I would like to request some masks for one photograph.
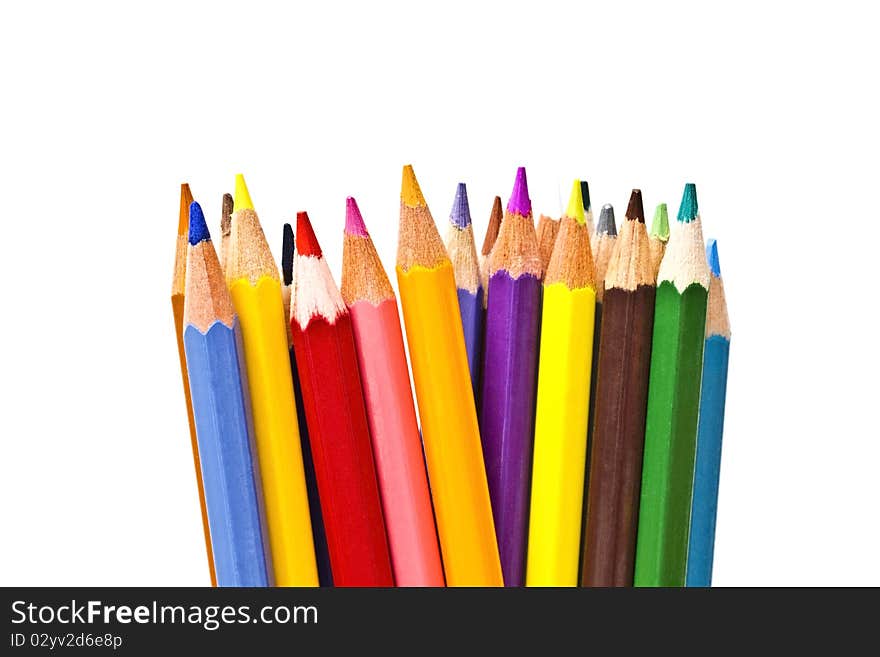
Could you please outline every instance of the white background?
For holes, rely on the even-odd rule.
[[[281,224],[308,208],[334,273],[339,273],[345,195],[356,195],[387,268],[393,267],[401,164],[412,161],[436,220],[445,221],[458,180],[467,182],[480,241],[493,195],[509,196],[516,165],[527,165],[535,210],[556,214],[573,176],[589,179],[595,208],[612,201],[621,216],[631,187],[642,187],[648,212],[662,199],[675,214],[684,181],[696,181],[706,235],[718,238],[734,331],[717,537],[715,584],[880,584],[877,403],[876,280],[878,115],[876,19],[853,3],[738,3],[726,11],[714,3],[554,3],[446,3],[319,3],[284,11],[251,3],[128,7],[128,3],[4,3],[0,15],[0,169],[3,287],[0,437],[0,584],[201,585],[207,576],[169,298],[180,182],[188,180],[216,230],[221,196],[244,171],[262,223],[278,252]]]

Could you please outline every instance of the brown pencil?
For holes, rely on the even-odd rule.
[[[226,264],[228,258],[230,241],[231,227],[231,217],[233,209],[234,200],[231,194],[225,193],[222,199],[222,205],[220,229],[221,235],[219,258],[221,270],[225,272]]]
[[[582,574],[582,583],[586,586],[632,586],[633,577],[649,374],[652,338],[655,291],[655,278],[651,269],[648,241],[640,190],[633,190],[626,215],[606,272],[598,366]]]
[[[503,210],[500,196],[495,196],[492,208],[479,259],[481,286],[483,290],[483,307],[487,308],[488,280],[488,267],[489,257],[498,235],[503,216]]]
[[[542,263],[542,270],[546,272],[550,261],[554,246],[560,227],[560,221],[543,214],[541,214],[536,228],[540,255]]]

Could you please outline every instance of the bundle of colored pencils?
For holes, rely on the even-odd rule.
[[[223,194],[219,250],[213,247],[204,214],[185,183],[181,191],[172,303],[211,584],[222,586],[710,586],[712,573],[730,337],[730,329],[716,241],[704,246],[695,186],[686,184],[676,221],[670,226],[665,202],[658,204],[648,232],[641,191],[635,189],[618,224],[611,204],[604,205],[594,226],[588,182],[575,179],[566,211],[559,219],[533,212],[525,168],[518,169],[506,210],[496,195],[479,253],[466,185],[458,183],[443,241],[411,166],[403,168],[395,291],[354,198],[340,205],[344,268],[337,285],[306,211],[284,226],[280,274],[242,175],[236,176],[234,194]]]

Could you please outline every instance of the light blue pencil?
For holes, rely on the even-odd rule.
[[[711,585],[724,417],[730,342],[730,328],[716,242],[710,239],[707,244],[707,258],[711,272],[709,291],[700,403],[695,470],[691,516],[686,583],[687,587],[707,587]]]
[[[254,451],[252,423],[239,325],[200,205],[193,203],[190,207],[190,220],[184,310],[184,344],[217,582],[219,586],[250,587],[267,586],[272,583],[271,561],[268,555],[258,469]]]

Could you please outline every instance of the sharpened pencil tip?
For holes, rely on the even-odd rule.
[[[688,223],[692,221],[697,217],[699,213],[695,183],[687,183],[685,186],[677,218],[678,222]]]
[[[583,202],[583,208],[585,212],[591,211],[591,204],[589,188],[588,182],[585,180],[581,180],[580,183]]]
[[[235,180],[234,201],[233,212],[249,209],[254,211],[254,209],[245,180],[242,174],[237,174]]]
[[[713,276],[717,277],[721,277],[720,265],[716,239],[710,238],[707,243],[706,250],[708,263]]]
[[[616,236],[617,233],[614,210],[612,204],[605,204],[601,209],[599,218],[596,227],[596,235],[606,234],[610,236]]]
[[[293,278],[294,240],[294,235],[292,227],[288,222],[283,225],[283,231],[282,252],[281,263],[284,285],[291,285]]]
[[[188,236],[188,231],[190,207],[194,200],[188,183],[182,183],[180,187],[180,204],[179,213],[178,236]]]
[[[650,235],[664,242],[668,241],[670,232],[668,220],[668,211],[666,203],[661,203],[656,207],[652,223]]]
[[[209,230],[206,223],[203,212],[200,206],[197,202],[192,202],[189,208],[189,244],[194,246],[203,241],[210,240]]]
[[[503,217],[502,202],[500,196],[495,196],[485,236],[481,249],[482,256],[488,256],[491,252],[497,237]]]
[[[229,236],[231,229],[231,216],[233,209],[234,202],[231,194],[225,193],[222,198],[221,213],[221,235],[225,236]]]
[[[532,211],[528,188],[526,173],[525,167],[518,167],[513,189],[507,207],[507,211],[525,216],[529,215]]]
[[[364,223],[360,210],[354,197],[349,196],[346,200],[346,211],[345,234],[366,238],[369,234]]]
[[[627,220],[634,220],[644,224],[645,220],[641,190],[633,188],[625,216]]]
[[[465,183],[458,183],[452,208],[450,212],[450,223],[460,229],[466,228],[472,224],[469,206],[467,191]]]
[[[412,165],[407,164],[403,168],[401,194],[401,200],[409,207],[427,206],[427,205],[414,172]]]
[[[297,253],[302,256],[308,256],[321,257],[322,253],[321,249],[306,211],[297,212],[297,220],[296,241]]]
[[[575,179],[572,185],[568,206],[565,215],[570,218],[575,220],[579,225],[585,225],[585,216],[581,182],[580,180]]]

